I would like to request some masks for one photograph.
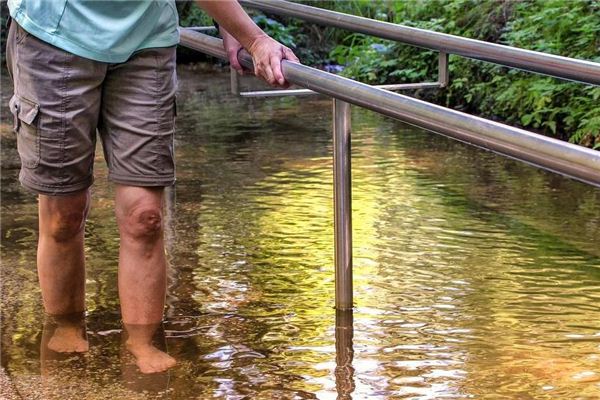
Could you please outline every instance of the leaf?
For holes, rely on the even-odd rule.
[[[556,134],[556,121],[546,121],[548,122],[544,122],[543,125],[548,127],[552,132],[554,134]]]

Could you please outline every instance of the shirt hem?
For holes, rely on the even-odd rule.
[[[12,17],[24,30],[37,38],[63,50],[82,57],[96,61],[107,63],[119,63],[126,62],[136,51],[151,48],[160,48],[176,46],[179,42],[179,35],[174,39],[170,39],[151,41],[143,43],[131,52],[127,53],[110,55],[89,49],[58,35],[48,32],[39,26],[25,15],[17,11]]]

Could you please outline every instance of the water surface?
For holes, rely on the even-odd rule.
[[[166,230],[170,275],[165,327],[166,345],[180,364],[167,375],[141,377],[123,350],[116,284],[118,240],[113,212],[113,190],[106,180],[106,169],[98,150],[92,209],[86,230],[88,331],[91,345],[90,354],[39,360],[44,318],[35,271],[36,199],[18,186],[12,134],[2,125],[2,363],[23,398],[317,399],[504,399],[599,399],[600,393],[600,190],[463,145],[354,107],[353,112],[353,197],[355,309],[352,326],[337,327],[334,313],[331,105],[327,98],[238,99],[228,94],[228,75],[221,72],[187,68],[180,71],[177,143],[177,185],[169,195]]]

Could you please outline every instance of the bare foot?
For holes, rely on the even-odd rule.
[[[142,373],[148,374],[153,373],[163,372],[176,365],[176,360],[164,352],[149,344],[133,344],[128,341],[126,344],[127,348],[134,356],[136,360],[136,364]]]
[[[88,351],[89,347],[88,341],[85,338],[85,332],[83,332],[84,327],[69,325],[62,325],[56,327],[51,338],[49,339],[47,347],[51,350],[61,353],[78,352],[84,352]]]

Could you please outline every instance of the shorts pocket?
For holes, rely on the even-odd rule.
[[[39,165],[40,159],[40,138],[38,130],[38,123],[39,105],[33,101],[14,95],[9,102],[9,106],[14,118],[13,130],[17,135],[17,147],[22,166],[28,168],[35,168]]]

